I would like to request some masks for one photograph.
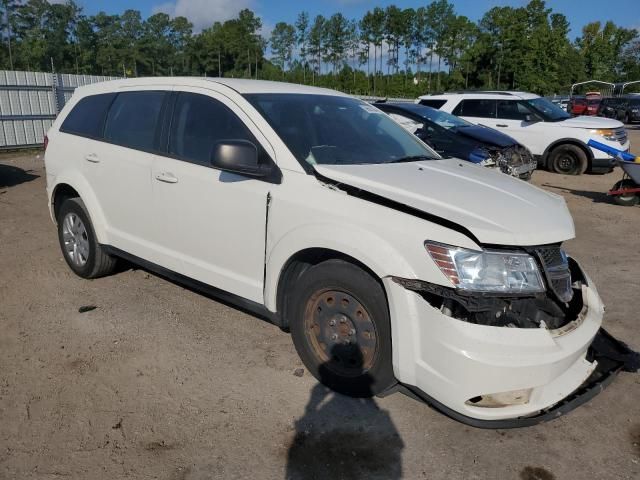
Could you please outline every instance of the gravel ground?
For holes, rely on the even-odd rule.
[[[455,422],[400,393],[383,399],[355,400],[330,393],[304,371],[288,335],[269,323],[144,271],[127,267],[111,277],[86,282],[74,276],[61,258],[55,228],[47,215],[43,159],[35,154],[0,156],[0,479],[110,479],[118,478],[201,479],[320,479],[395,478],[420,479],[639,479],[640,471],[640,374],[622,373],[605,392],[565,417],[527,429],[490,431],[474,429]],[[567,243],[568,251],[580,260],[595,282],[607,306],[605,327],[638,350],[639,346],[640,264],[638,253],[640,207],[626,208],[611,204],[604,194],[622,175],[617,171],[608,175],[572,177],[536,172],[534,183],[565,197],[576,222],[577,238]],[[631,132],[634,145],[640,145],[640,128]]]

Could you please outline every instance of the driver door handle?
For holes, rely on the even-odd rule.
[[[506,124],[496,124],[497,127],[505,128],[509,126]]]
[[[156,180],[166,183],[172,183],[170,184],[176,183],[178,182],[178,178],[173,175],[172,173],[166,172],[161,172],[155,176]]]
[[[99,163],[100,161],[100,160],[97,154],[93,153],[91,153],[84,156],[85,160],[92,163]]]

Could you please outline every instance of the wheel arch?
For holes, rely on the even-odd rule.
[[[382,279],[390,274],[415,276],[415,273],[406,259],[386,241],[375,234],[356,229],[341,232],[340,238],[334,241],[328,240],[326,233],[330,225],[316,225],[291,232],[280,240],[270,251],[265,266],[264,297],[265,305],[269,311],[276,312],[281,323],[286,324],[286,314],[283,310],[288,285],[311,266],[330,259],[342,259],[360,267],[383,285]],[[366,249],[360,246],[369,246]]]
[[[548,169],[550,168],[548,161],[551,153],[554,149],[563,145],[573,145],[579,147],[586,154],[588,163],[587,170],[591,169],[593,160],[594,158],[593,153],[589,147],[583,142],[575,138],[563,138],[556,140],[549,145],[544,152],[541,157],[543,166]]]
[[[57,214],[62,203],[65,199],[70,198],[79,197],[85,205],[99,243],[104,244],[108,244],[106,229],[106,223],[103,211],[96,197],[93,193],[87,181],[80,175],[71,174],[57,179],[56,183],[51,192],[51,196],[49,200],[50,206],[50,213],[53,221],[57,223]]]
[[[287,307],[289,287],[309,268],[320,263],[330,260],[342,260],[358,267],[369,274],[374,280],[378,282],[383,290],[385,290],[384,285],[380,277],[374,271],[361,261],[354,257],[333,249],[327,248],[312,247],[298,251],[290,257],[282,267],[278,276],[276,292],[276,304],[280,326],[286,328],[288,327]]]

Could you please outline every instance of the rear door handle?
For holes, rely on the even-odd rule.
[[[168,172],[161,172],[154,177],[159,181],[166,183],[177,183],[179,179],[172,174]]]
[[[91,153],[86,155],[85,156],[85,160],[92,163],[99,163],[100,161],[100,160],[97,154],[93,153]]]

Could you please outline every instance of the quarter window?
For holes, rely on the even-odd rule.
[[[154,143],[159,116],[165,96],[165,92],[153,91],[119,92],[109,111],[106,122],[104,136],[107,141],[130,148],[148,151],[154,150]]]
[[[116,94],[100,94],[84,97],[78,102],[67,116],[60,127],[60,131],[67,133],[99,139],[102,137],[102,132],[106,113]]]
[[[184,92],[179,94],[175,106],[170,130],[169,143],[169,153],[179,158],[201,165],[210,165],[210,157],[213,146],[220,141],[229,140],[246,140],[255,144],[262,155],[263,153],[258,143],[241,120],[227,107],[219,101],[204,95]]]

